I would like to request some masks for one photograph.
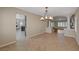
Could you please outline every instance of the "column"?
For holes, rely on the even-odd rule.
[[[46,33],[52,33],[51,22],[52,21],[48,21],[47,25],[48,25],[46,29]]]

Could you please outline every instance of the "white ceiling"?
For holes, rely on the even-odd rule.
[[[53,16],[65,16],[72,15],[74,12],[75,14],[75,12],[77,8],[78,7],[48,7],[48,15]],[[18,7],[18,8],[28,12],[30,12],[34,14],[43,16],[45,11],[45,8],[43,7]]]

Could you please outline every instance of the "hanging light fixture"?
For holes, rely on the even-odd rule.
[[[48,7],[45,7],[45,12],[44,16],[42,16],[40,20],[43,21],[49,20],[53,20],[53,18],[54,17],[50,16],[47,15],[48,11]]]

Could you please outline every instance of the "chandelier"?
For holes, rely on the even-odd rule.
[[[53,17],[52,16],[48,16],[47,12],[48,14],[48,7],[45,7],[45,11],[44,16],[42,16],[40,20],[42,21],[51,20],[49,21],[53,20]]]

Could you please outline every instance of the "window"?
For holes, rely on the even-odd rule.
[[[62,22],[58,22],[58,27],[67,27],[67,21],[60,21]]]

